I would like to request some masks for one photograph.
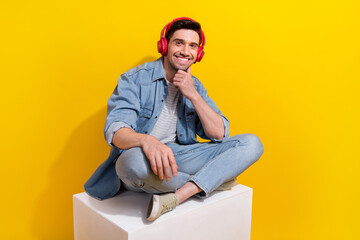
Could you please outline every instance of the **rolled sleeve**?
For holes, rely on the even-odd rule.
[[[221,139],[209,138],[212,142],[222,142],[223,140],[223,139],[228,138],[230,137],[230,125],[229,121],[226,117],[221,115],[223,121],[224,127],[224,137],[225,138]]]
[[[224,125],[224,138],[229,138],[230,136],[230,123],[228,119],[226,117],[222,116]]]
[[[114,137],[115,132],[124,127],[132,129],[131,128],[128,124],[127,124],[123,122],[115,122],[111,124],[105,133],[105,138],[108,145],[112,147],[116,147],[112,144],[113,135]]]

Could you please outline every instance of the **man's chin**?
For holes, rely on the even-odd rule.
[[[178,70],[180,70],[187,71],[187,70],[193,63],[184,65],[177,64],[175,65],[175,69]]]
[[[190,66],[185,66],[187,67],[178,67],[177,70],[187,71]]]

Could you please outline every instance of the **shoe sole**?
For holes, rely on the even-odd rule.
[[[159,210],[159,196],[157,195],[153,195],[149,203],[147,214],[147,220],[150,221],[154,221],[157,217]]]

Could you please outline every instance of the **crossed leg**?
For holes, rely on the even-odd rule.
[[[116,164],[116,170],[118,175],[127,189],[135,191],[141,191],[155,194],[164,193],[173,193],[167,198],[162,200],[158,195],[154,195],[156,201],[152,204],[160,204],[171,205],[164,208],[168,210],[174,209],[177,205],[193,195],[203,192],[206,196],[217,188],[226,181],[235,178],[260,158],[264,150],[263,146],[258,137],[252,134],[240,134],[227,139],[220,143],[198,143],[190,145],[181,145],[174,143],[167,144],[173,151],[178,167],[178,173],[177,177],[173,177],[168,181],[159,179],[152,171],[148,160],[140,148],[133,148],[126,151],[120,156]],[[160,215],[156,214],[155,219],[165,212],[161,212]]]

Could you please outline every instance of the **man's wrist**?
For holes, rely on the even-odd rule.
[[[195,92],[192,96],[192,97],[188,99],[193,103],[193,105],[197,104],[195,103],[198,102],[201,98],[200,94],[196,91]]]
[[[152,140],[153,140],[154,137],[150,135],[145,134],[141,134],[140,140],[140,144],[142,148]]]

